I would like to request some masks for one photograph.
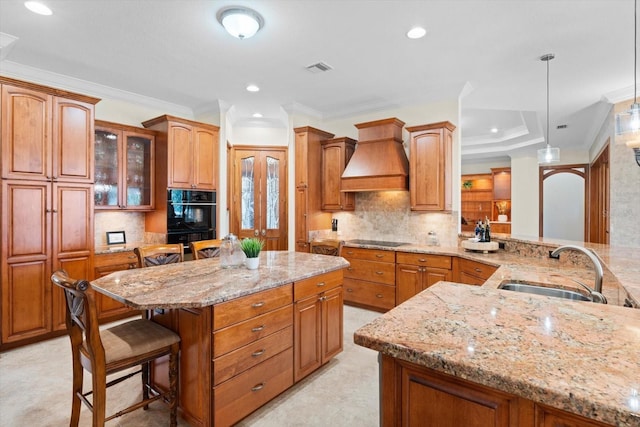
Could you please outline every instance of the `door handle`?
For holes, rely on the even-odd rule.
[[[262,235],[263,237],[266,236],[266,229],[262,229]]]
[[[260,230],[256,229],[254,231],[254,236],[257,236],[255,237],[259,236],[259,231]]]

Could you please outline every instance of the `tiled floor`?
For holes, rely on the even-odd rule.
[[[377,353],[353,344],[353,332],[359,327],[377,317],[378,313],[351,307],[345,305],[344,351],[319,370],[240,422],[238,426],[282,427],[289,426],[373,427],[379,425],[378,406],[378,374]],[[71,395],[71,368],[70,345],[67,336],[0,353],[0,426],[14,427],[29,426],[67,426],[69,422]],[[155,402],[148,411],[136,411],[111,421],[107,426],[168,426],[167,406]],[[114,410],[138,398],[140,394],[139,377],[132,379],[109,389],[107,413]],[[91,426],[91,413],[83,405],[80,426]],[[188,425],[178,416],[180,427]],[[90,377],[85,377],[85,384],[90,383]]]

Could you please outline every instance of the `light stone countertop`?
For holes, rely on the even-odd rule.
[[[544,404],[617,426],[640,426],[640,311],[623,307],[571,301],[446,282],[439,282],[356,331],[354,335],[355,343],[397,358]]]
[[[141,310],[160,308],[191,308],[204,307],[276,287],[320,274],[345,268],[350,264],[341,257],[282,251],[262,251],[260,255],[260,267],[256,270],[249,270],[244,267],[231,268],[227,269],[220,267],[219,258],[214,258],[143,268],[118,271],[90,282],[96,290],[132,307]]]

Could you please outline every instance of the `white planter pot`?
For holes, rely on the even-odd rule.
[[[258,269],[259,265],[259,258],[257,257],[255,258],[247,258],[245,262],[246,267],[251,270],[253,270]]]

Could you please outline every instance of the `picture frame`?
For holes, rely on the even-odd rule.
[[[110,232],[106,232],[106,235],[107,245],[118,244],[125,244],[126,240],[125,231],[114,231]]]

